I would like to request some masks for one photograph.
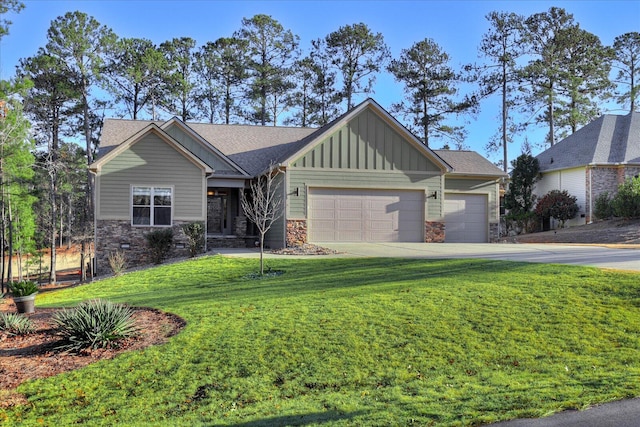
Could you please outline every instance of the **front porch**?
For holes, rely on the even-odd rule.
[[[242,211],[241,202],[241,193],[245,188],[221,187],[208,187],[207,192],[207,219],[206,223],[207,237],[207,248],[240,248],[253,247],[257,238],[254,225],[250,223]]]

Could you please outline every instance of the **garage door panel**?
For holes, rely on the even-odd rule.
[[[369,241],[423,241],[424,215],[424,191],[383,190],[349,189],[318,189],[310,188],[309,193],[309,235],[310,241],[342,241],[346,242]],[[326,212],[331,205],[332,215]]]
[[[445,241],[449,243],[482,243],[487,242],[488,230],[488,220],[487,195],[455,194],[445,194]]]

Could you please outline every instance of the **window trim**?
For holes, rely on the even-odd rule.
[[[165,228],[172,227],[174,219],[175,189],[173,185],[143,184],[132,184],[130,187],[129,203],[130,211],[130,223],[132,227],[150,227]],[[148,188],[151,190],[149,207],[150,211],[150,224],[134,224],[134,206],[133,202],[134,192],[135,188]],[[169,224],[156,225],[154,219],[154,199],[155,189],[169,189],[171,193],[170,218]]]

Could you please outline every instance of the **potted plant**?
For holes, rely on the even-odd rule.
[[[9,287],[12,293],[14,302],[16,306],[18,313],[33,313],[35,310],[35,297],[39,289],[37,284],[32,281],[26,280],[24,281],[9,283]]]

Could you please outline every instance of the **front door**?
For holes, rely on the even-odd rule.
[[[226,235],[231,234],[231,225],[229,219],[229,192],[226,190],[222,190],[218,189],[214,190],[208,190],[207,205],[207,233],[210,234]]]

